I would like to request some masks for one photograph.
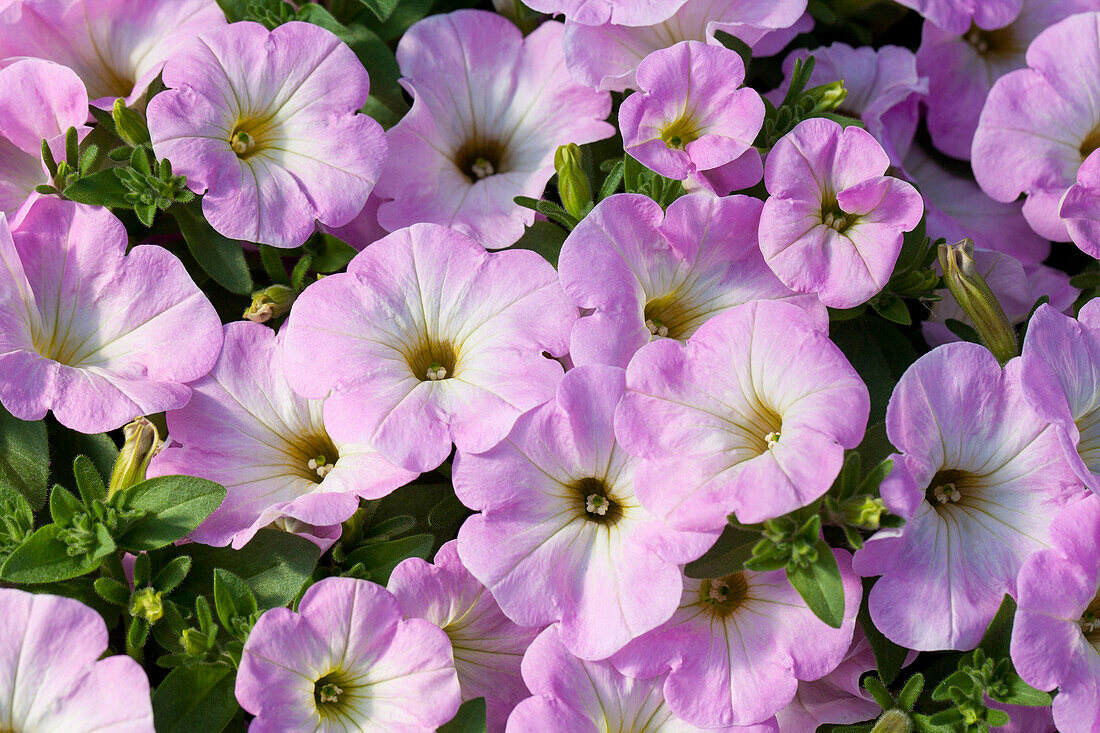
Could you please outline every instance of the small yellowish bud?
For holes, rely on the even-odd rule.
[[[141,113],[126,106],[124,99],[118,98],[114,103],[112,110],[112,118],[118,135],[128,146],[135,147],[150,141],[150,134],[145,120]]]
[[[958,304],[970,318],[984,343],[1002,365],[1019,354],[1015,333],[1001,305],[978,270],[973,257],[973,240],[964,239],[954,245],[940,244],[938,253],[945,284]]]
[[[814,104],[807,116],[817,116],[837,109],[847,97],[848,93],[842,80],[818,86],[805,91],[805,95],[812,96]]]
[[[129,609],[131,617],[138,618],[143,618],[151,624],[162,618],[164,611],[162,593],[149,587],[137,591],[132,595]]]
[[[881,517],[887,510],[882,499],[870,496],[852,497],[841,505],[844,520],[847,524],[869,530],[875,530],[879,528]]]
[[[905,712],[899,709],[892,709],[884,713],[879,719],[870,733],[911,733],[914,729],[911,717]]]
[[[592,196],[590,184],[582,166],[582,155],[580,147],[573,142],[559,147],[555,154],[555,167],[558,177],[558,187],[563,206],[569,214],[579,219],[586,215],[592,203]]]
[[[249,307],[243,314],[243,318],[258,323],[263,323],[269,320],[283,315],[289,312],[296,297],[296,292],[290,287],[283,285],[274,285],[252,294],[252,301]]]
[[[139,417],[122,428],[126,442],[120,451],[113,468],[108,488],[108,499],[119,491],[123,491],[146,479],[146,472],[150,461],[160,450],[162,445],[156,426],[144,417]]]

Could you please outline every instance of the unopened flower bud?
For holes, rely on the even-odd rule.
[[[892,709],[884,713],[879,719],[870,733],[910,733],[914,730],[912,720],[907,713],[899,709]]]
[[[263,323],[274,318],[284,315],[289,312],[296,297],[296,292],[288,286],[276,284],[257,292],[253,293],[250,307],[243,313],[243,318],[258,323]]]
[[[848,95],[848,91],[844,86],[844,82],[840,80],[811,88],[803,93],[804,98],[809,97],[814,104],[807,112],[807,117],[818,116],[836,109],[841,105]]]
[[[555,167],[558,177],[558,184],[559,194],[564,207],[569,214],[579,219],[586,215],[592,204],[592,195],[588,179],[581,165],[582,155],[580,148],[574,142],[559,147],[555,154]]]
[[[146,472],[150,461],[161,449],[161,442],[155,425],[144,417],[139,417],[122,428],[125,440],[114,465],[108,489],[108,499],[119,491],[123,491],[146,479]]]
[[[946,286],[958,304],[970,318],[984,343],[1002,365],[1019,354],[1015,333],[995,295],[977,269],[973,256],[973,242],[969,239],[964,239],[954,245],[940,244],[939,249],[939,260]]]
[[[150,141],[150,134],[145,120],[141,113],[127,107],[123,99],[118,97],[115,101],[112,111],[112,116],[118,136],[129,146],[135,147]]]
[[[869,496],[857,496],[842,502],[841,509],[845,522],[850,525],[869,530],[878,530],[882,514],[886,513],[886,507],[882,499]]]
[[[132,595],[129,609],[131,617],[144,619],[151,624],[163,617],[164,609],[162,593],[153,588],[149,587],[137,591]]]

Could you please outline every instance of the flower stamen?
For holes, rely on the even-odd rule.
[[[669,330],[667,326],[658,319],[649,318],[644,322],[651,335],[661,337],[667,337],[669,334]]]

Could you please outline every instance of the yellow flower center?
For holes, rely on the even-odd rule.
[[[660,133],[661,138],[669,149],[683,150],[687,145],[701,137],[702,131],[696,120],[690,114],[686,113],[662,129]]]

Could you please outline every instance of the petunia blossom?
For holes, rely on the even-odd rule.
[[[243,547],[259,529],[277,520],[335,529],[358,509],[360,499],[379,499],[418,475],[392,465],[369,445],[358,421],[340,421],[324,414],[323,400],[308,400],[292,393],[283,376],[283,337],[268,327],[246,320],[225,325],[223,349],[209,375],[191,384],[192,398],[183,408],[168,411],[166,418],[173,443],[152,460],[149,475],[184,474],[207,478],[226,486],[227,498],[188,538],[211,545]]]
[[[634,733],[701,733],[705,730],[720,733],[773,733],[777,730],[774,719],[753,726],[729,726],[700,728],[676,717],[665,702],[663,690],[668,675],[636,679],[623,675],[607,661],[583,661],[571,655],[562,642],[562,630],[556,626],[550,626],[534,641],[523,658],[523,676],[534,694],[519,704],[509,717],[507,733],[598,733],[602,731],[630,731]]]
[[[830,308],[851,308],[868,300],[887,284],[900,252],[904,233],[915,228],[923,215],[923,203],[917,191],[907,182],[885,175],[891,161],[882,147],[867,131],[855,126],[845,128],[824,117],[805,120],[775,144],[765,166],[765,184],[770,195],[761,213],[760,246],[766,262],[784,284],[796,291],[814,293]]]
[[[407,558],[392,571],[387,588],[395,596],[406,618],[422,618],[441,628],[450,638],[463,701],[483,696],[486,700],[488,730],[494,733],[503,731],[509,714],[518,702],[530,694],[521,676],[520,663],[525,651],[538,634],[540,629],[517,626],[504,615],[488,590],[472,576],[459,559],[456,541],[451,540],[441,547],[430,564],[419,558]]]
[[[764,105],[756,91],[739,86],[744,82],[745,69],[741,56],[732,50],[695,41],[687,41],[654,52],[641,63],[637,71],[637,83],[641,91],[625,99],[619,109],[619,122],[626,152],[650,169],[671,179],[684,180],[692,177],[705,184],[699,174],[733,162],[750,150],[764,120]]]
[[[126,655],[103,656],[109,645],[108,630],[99,612],[73,599],[47,594],[34,594],[11,588],[0,588],[0,716],[0,729],[7,731],[64,731],[74,733],[154,733],[153,715],[148,678],[140,664]]]
[[[660,625],[674,613],[683,587],[678,565],[700,557],[717,537],[717,532],[683,532],[670,529],[638,504],[633,481],[638,461],[621,449],[614,438],[614,410],[624,391],[624,371],[618,368],[592,365],[572,368],[561,382],[555,399],[522,415],[506,439],[491,450],[476,455],[460,450],[452,470],[455,492],[464,505],[482,512],[467,519],[458,533],[458,551],[469,571],[489,588],[507,616],[523,626],[541,626],[560,621],[564,642],[573,654],[586,659],[604,659],[636,637]]]
[[[948,32],[930,22],[922,27],[921,44],[916,56],[919,72],[928,78],[928,93],[924,100],[927,107],[927,127],[936,148],[950,156],[965,160],[970,160],[972,142],[985,101],[995,81],[1006,73],[1026,66],[1025,53],[1032,40],[1048,27],[1072,14],[1100,9],[1099,0],[1021,0],[1019,13],[1013,20],[995,25],[970,26],[962,31]]]
[[[554,14],[561,13],[571,20],[584,25],[596,26],[608,23],[629,26],[643,26],[661,22],[669,18],[683,5],[686,0],[531,0],[526,4],[535,11]]]
[[[362,209],[382,169],[387,146],[381,126],[365,114],[357,114],[369,94],[369,76],[353,52],[334,34],[314,24],[294,21],[270,30],[255,22],[240,22],[203,34],[199,40],[172,56],[164,66],[163,81],[170,88],[152,99],[148,108],[148,123],[155,155],[171,160],[174,172],[187,176],[187,186],[196,193],[204,193],[202,205],[204,215],[218,232],[230,238],[284,247],[300,246],[315,230],[317,222],[335,228],[349,223]]]
[[[956,34],[963,34],[973,25],[981,29],[1001,28],[1011,22],[1019,13],[1024,0],[898,0],[899,4],[914,9],[930,22],[944,30]]]
[[[506,436],[519,414],[551,397],[563,371],[561,364],[543,355],[564,356],[570,329],[578,314],[561,290],[555,270],[539,254],[524,250],[491,253],[459,231],[432,224],[418,224],[386,236],[355,256],[344,273],[329,276],[309,286],[297,299],[285,326],[284,359],[287,381],[296,392],[313,400],[328,397],[325,420],[358,422],[372,445],[393,463],[412,471],[430,471],[447,458],[453,441],[464,452],[486,451]]]
[[[1028,265],[1035,265],[1046,259],[1051,250],[1050,242],[1037,234],[1027,225],[1020,202],[1002,202],[993,200],[981,190],[970,175],[948,169],[934,156],[916,144],[910,150],[904,161],[903,175],[918,187],[925,206],[926,234],[934,240],[941,237],[952,243],[968,237],[974,241],[976,248],[1003,252]]]
[[[800,680],[816,680],[830,673],[845,659],[851,643],[861,596],[859,580],[851,571],[851,557],[845,550],[834,550],[843,583],[844,613],[840,628],[832,628],[815,616],[781,570],[761,573],[742,570],[721,578],[701,579],[685,578],[682,599],[673,617],[659,628],[636,639],[610,660],[625,675],[642,679],[669,672],[663,690],[667,705],[681,719],[702,727],[749,725],[768,721],[794,699]]]
[[[546,21],[526,37],[507,18],[487,11],[461,10],[447,14],[430,16],[412,26],[401,39],[397,51],[403,86],[414,98],[413,108],[387,135],[391,151],[377,193],[387,199],[377,211],[380,224],[390,231],[422,221],[451,226],[477,239],[490,250],[514,244],[534,220],[535,212],[514,204],[514,196],[540,197],[554,170],[553,159],[558,146],[568,143],[584,144],[612,136],[614,128],[604,121],[611,109],[610,95],[583,87],[569,76],[562,50],[562,24]]]
[[[246,711],[256,716],[248,729],[254,733],[270,731],[314,731],[326,733],[352,729],[372,733],[429,733],[452,718],[460,705],[459,686],[448,637],[436,626],[422,619],[404,619],[395,597],[378,584],[352,578],[330,577],[311,585],[299,602],[297,613],[282,607],[266,611],[254,625],[245,644],[235,687],[236,699]]]
[[[741,522],[757,523],[805,506],[827,491],[840,470],[844,451],[861,443],[869,412],[869,391],[844,356],[807,312],[789,303],[761,300],[729,309],[701,326],[685,344],[668,338],[648,344],[635,355],[627,368],[627,391],[616,411],[616,435],[626,449],[644,460],[634,476],[640,504],[680,530],[720,531],[733,511]]]
[[[1100,156],[1090,153],[1077,172],[1075,181],[1068,189],[1060,202],[1058,213],[1068,231],[1070,238],[1078,248],[1090,256],[1100,259]]]
[[[1022,385],[1032,409],[1041,417],[1054,425],[1066,459],[1079,479],[1095,493],[1100,493],[1100,299],[1087,302],[1075,319],[1060,312],[1049,304],[1040,306],[1030,320],[1023,348]]]
[[[887,407],[886,424],[889,441],[898,448],[892,473],[881,483],[881,495],[890,511],[906,520],[904,527],[879,530],[854,556],[854,568],[862,576],[882,575],[869,594],[869,611],[876,628],[896,643],[918,651],[947,649],[968,650],[976,646],[1006,593],[1016,597],[1016,574],[1029,555],[1048,546],[1050,525],[1059,510],[1084,492],[1063,456],[1054,427],[1033,414],[1020,387],[1020,359],[1010,361],[1003,370],[985,346],[963,342],[944,345],[923,356],[903,374]]]
[[[55,160],[65,160],[65,132],[71,127],[76,128],[80,140],[87,134],[88,98],[82,83],[73,71],[58,64],[36,59],[18,59],[0,68],[0,211],[8,216],[10,225],[17,226],[25,210],[40,195],[35,192],[36,186],[49,183],[49,175],[42,160],[42,141],[47,140]]]
[[[862,120],[868,130],[889,154],[892,164],[899,165],[907,153],[915,135],[919,118],[919,103],[928,90],[927,79],[917,74],[916,59],[911,50],[888,44],[877,49],[867,46],[854,48],[839,41],[828,46],[811,50],[799,49],[787,56],[783,63],[783,71],[789,82],[767,96],[772,103],[778,105],[786,94],[795,61],[813,56],[815,64],[807,86],[811,87],[842,80],[847,94],[836,113]]]
[[[1073,15],[1043,31],[1029,46],[1026,54],[1027,68],[1013,71],[997,80],[989,94],[979,120],[972,147],[972,165],[977,182],[988,195],[997,201],[1010,202],[1026,193],[1023,212],[1030,226],[1041,236],[1057,241],[1067,241],[1071,237],[1059,213],[1061,201],[1087,158],[1100,144],[1100,108],[1090,102],[1100,95],[1100,12]]]
[[[110,109],[116,98],[122,98],[132,107],[160,73],[166,61],[177,54],[200,34],[226,26],[225,15],[215,0],[18,0],[0,8],[0,59],[23,56],[47,59],[72,69],[83,82],[93,103],[103,109]]]
[[[881,711],[871,696],[860,684],[862,675],[877,668],[870,644],[861,628],[857,625],[852,643],[843,661],[827,675],[816,680],[799,682],[798,689],[792,701],[776,715],[780,733],[802,733],[806,731],[816,731],[819,726],[827,724],[850,724],[875,718]]]
[[[175,256],[158,246],[140,245],[128,250],[125,226],[106,209],[43,196],[30,207],[17,228],[11,231],[0,213],[0,305],[0,403],[20,420],[41,420],[49,410],[65,426],[86,433],[99,433],[117,428],[137,417],[183,406],[192,394],[186,383],[200,378],[212,368],[222,345],[221,325],[215,310]]]
[[[1004,311],[1010,325],[1017,326],[1027,321],[1040,297],[1046,296],[1054,309],[1060,312],[1069,312],[1080,291],[1070,285],[1069,278],[1064,272],[1044,265],[1024,265],[1005,253],[975,249],[974,258],[978,272],[986,281]],[[936,291],[942,299],[932,304],[930,316],[921,323],[922,334],[929,345],[934,346],[960,340],[945,324],[951,318],[973,327],[973,322],[947,289]]]
[[[767,40],[770,32],[792,27],[802,19],[807,7],[807,0],[775,0],[768,2],[753,0],[686,0],[674,15],[659,23],[636,27],[607,23],[597,26],[583,25],[571,20],[567,21],[563,41],[566,59],[573,77],[588,87],[614,91],[637,88],[634,74],[642,60],[653,52],[689,40],[721,45],[714,36],[717,31],[728,32],[752,47]]]
[[[652,340],[665,337],[685,341],[707,320],[731,307],[759,299],[786,300],[805,309],[822,329],[827,327],[827,312],[816,296],[795,293],[782,284],[763,261],[756,240],[761,202],[749,196],[712,197],[704,194],[680,197],[665,210],[649,197],[638,194],[616,194],[600,202],[569,235],[561,250],[558,266],[562,285],[575,306],[593,312],[577,321],[570,337],[570,354],[575,364],[600,363],[626,367],[633,353]]]
[[[1053,703],[1054,722],[1061,733],[1089,733],[1100,727],[1100,566],[1100,498],[1092,495],[1067,507],[1051,524],[1052,547],[1035,553],[1023,565],[1018,578],[1018,604],[1012,630],[1010,651],[1013,664],[1025,682],[1042,690],[1059,689]]]

